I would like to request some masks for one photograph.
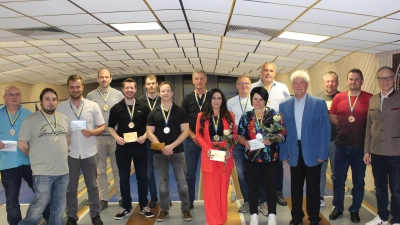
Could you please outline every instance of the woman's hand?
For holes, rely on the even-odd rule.
[[[250,149],[250,145],[248,141],[249,140],[245,140],[244,144],[245,148]]]
[[[268,145],[268,146],[272,144],[269,138],[265,139],[263,139],[263,143],[266,145]]]
[[[211,153],[211,149],[207,151],[207,155],[209,158],[210,159],[214,158],[213,157],[213,155]]]

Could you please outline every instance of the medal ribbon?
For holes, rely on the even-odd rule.
[[[108,91],[106,96],[105,98],[100,90],[100,88],[97,88],[97,90],[102,98],[105,104],[106,104],[107,101],[111,90],[111,89],[110,87]]]
[[[213,122],[215,133],[217,136],[218,134],[217,133],[219,122],[220,115],[218,113],[217,122],[215,122],[215,118],[213,115]]]
[[[172,104],[167,114],[167,117],[165,114],[165,110],[162,106],[161,104],[161,110],[162,108],[163,112],[162,114],[165,122],[166,127],[168,127],[168,122],[171,114],[172,108]]]
[[[195,90],[195,95],[196,101],[200,109],[201,112],[203,106],[206,99],[207,93],[209,91],[206,91],[204,95],[205,95],[201,105],[199,102],[199,99],[197,94]]]
[[[355,100],[353,105],[351,105],[350,93],[348,91],[348,101],[351,115],[353,115],[353,112],[356,105],[359,97],[361,93],[361,90],[360,93],[357,95],[356,100]]]
[[[261,122],[259,121],[256,113],[254,109],[253,110],[256,122],[255,125],[256,123],[256,129],[257,131],[260,130],[261,126],[260,128],[260,123],[261,125],[263,120],[264,114],[264,112],[261,118]]]
[[[148,97],[147,92],[146,94],[146,99],[149,106],[150,110],[153,110],[154,106],[155,106],[159,96],[157,94],[157,96],[152,106],[151,104]]]
[[[248,102],[249,98],[250,97],[247,98],[246,103],[244,107],[244,109],[243,109],[241,101],[240,96],[238,96],[239,98],[239,102],[243,115],[245,111],[246,112]]]
[[[78,112],[77,113],[72,105],[72,103],[70,99],[70,106],[75,115],[78,120],[80,120],[81,115],[84,107],[84,103],[83,99],[82,101],[78,109],[77,108]],[[79,109],[80,107],[80,111]]]
[[[9,119],[9,120],[11,127],[13,127],[21,112],[19,109],[18,112],[14,119],[12,119],[12,115],[11,115],[6,107],[5,106]]]
[[[43,115],[47,122],[50,126],[52,130],[54,135],[56,135],[57,126],[58,120],[55,112],[54,115],[54,127],[52,124],[49,120],[47,116],[41,111],[43,110],[40,110],[41,114]]]
[[[134,116],[134,111],[136,100],[134,100],[134,102],[132,106],[132,111],[130,110],[128,105],[126,105],[127,107],[131,122],[132,122],[133,114]]]

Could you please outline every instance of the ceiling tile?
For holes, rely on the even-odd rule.
[[[292,50],[296,48],[297,46],[297,45],[281,43],[269,41],[261,41],[259,45],[259,47],[274,48],[279,49]]]
[[[373,47],[379,45],[381,45],[381,43],[366,41],[357,40],[344,38],[334,38],[325,42],[327,44],[340,45],[352,47],[367,48]]]
[[[302,7],[283,5],[267,3],[260,2],[242,1],[236,1],[235,7],[233,13],[234,14],[255,16],[272,18],[279,19],[283,19],[292,20],[299,16],[303,12],[307,9]],[[267,10],[268,13],[266,13],[266,8]]]
[[[81,38],[77,39],[65,39],[63,40],[70,44],[74,45],[75,44],[85,44],[98,43],[102,43],[102,41],[98,38]]]
[[[178,47],[176,42],[175,40],[171,40],[169,41],[144,41],[142,42],[145,47],[148,48],[167,48]]]
[[[159,34],[157,35],[139,35],[137,36],[140,41],[162,41],[171,40],[175,40],[174,36],[171,34]]]
[[[114,30],[109,27],[105,25],[79,25],[75,26],[59,26],[58,28],[73,34],[87,33],[102,32],[115,32]]]
[[[165,53],[159,54],[157,55],[161,58],[180,58],[184,57],[184,56],[183,52],[179,52],[181,53]]]
[[[154,10],[158,10],[175,9],[181,9],[181,6],[179,2],[174,0],[147,0],[147,1],[152,9]]]
[[[376,50],[370,49],[366,49],[364,50],[360,50],[359,52],[367,53],[374,54],[379,54],[377,53],[386,52],[383,50]]]
[[[183,52],[181,48],[161,48],[157,49],[154,49],[154,50],[157,54],[168,53],[181,53]]]
[[[384,43],[396,41],[400,40],[400,35],[394,34],[390,34],[386,33],[369,31],[361,30],[355,30],[350,32],[340,36],[340,37],[354,39],[370,41],[376,42],[380,42]]]
[[[287,56],[291,51],[292,50],[285,49],[281,49],[271,48],[263,47],[259,46],[256,51],[255,53],[260,54],[270,55],[283,56]]]
[[[290,57],[301,59],[308,59],[315,60],[319,60],[326,56],[325,54],[321,54],[315,53],[305,52],[295,51],[290,54]]]
[[[396,19],[400,19],[400,12],[399,12],[397,13],[396,13],[387,17],[388,18]]]
[[[140,11],[136,12],[124,12],[104,13],[97,13],[93,15],[106,23],[128,23],[149,22],[155,22],[157,21],[154,16],[150,11]]]
[[[346,46],[332,44],[322,43],[315,46],[318,46],[316,47],[328,48],[341,50],[348,51],[357,51],[361,49],[362,49],[362,47]]]
[[[203,1],[196,1],[184,0],[183,3],[183,7],[187,10],[192,10],[209,11],[216,12],[229,13],[231,9],[232,1],[233,0],[223,0]]]
[[[106,44],[112,48],[112,49],[116,50],[120,50],[127,49],[125,50],[132,49],[142,49],[144,48],[142,44],[139,42],[129,42],[111,43],[110,42]],[[109,50],[108,48],[107,50]]]
[[[396,50],[400,49],[400,45],[386,44],[384,45],[382,45],[371,48],[373,50],[380,50],[389,51]]]
[[[63,15],[47,16],[43,16],[33,17],[36,19],[45,23],[55,26],[59,26],[78,25],[83,25],[92,24],[90,25],[98,24],[102,24],[101,22],[92,16],[87,14],[77,14],[73,15]]]
[[[304,62],[304,60],[303,59],[299,59],[286,57],[280,57],[282,56],[278,57],[273,61],[276,62],[287,62],[296,63],[298,64]]]
[[[260,64],[260,65],[266,62],[271,62],[275,60],[276,58],[276,56],[269,55],[265,54],[261,54],[249,53],[247,57],[245,62],[250,63],[256,64]]]
[[[27,67],[32,66],[43,65],[44,63],[34,59],[32,60],[25,61],[18,63],[25,66],[29,66]]]
[[[0,56],[8,56],[16,54],[9,51],[3,50],[5,49],[0,49]]]
[[[177,9],[179,10],[160,10],[154,11],[154,12],[159,19],[163,22],[163,24],[167,21],[174,21],[185,20],[185,18],[181,9]]]
[[[321,48],[316,47],[302,46],[298,46],[296,49],[296,51],[300,51],[307,52],[315,53],[328,54],[333,52],[335,50],[331,49]]]
[[[3,48],[5,49],[12,52],[16,54],[38,54],[47,53],[42,50],[38,48],[34,47],[25,47],[21,48]]]
[[[254,0],[255,1],[265,2],[274,3],[289,5],[293,5],[298,6],[308,7],[315,3],[315,0],[304,0],[300,1],[284,0]],[[250,1],[254,1],[252,0],[250,0]]]
[[[64,58],[54,58],[53,60],[60,63],[75,62],[82,62],[78,59],[73,57],[68,57]]]
[[[302,45],[309,46],[313,46],[317,43],[314,42],[302,41],[287,39],[281,38],[276,38],[272,39],[272,41],[277,42],[285,43],[289,44]]]
[[[211,41],[199,39],[196,39],[196,46],[199,47],[210,48],[219,49],[220,47],[220,42]],[[183,46],[185,47],[189,47],[190,45],[188,46]]]
[[[191,29],[198,30],[218,31],[224,31],[226,27],[226,25],[225,24],[207,23],[193,21],[189,21],[189,26],[190,24]]]
[[[163,26],[171,33],[188,33],[189,31],[186,22],[182,20],[182,21],[164,22],[162,22]]]
[[[1,30],[0,31],[0,37],[14,37],[19,36],[19,35],[9,32]]]
[[[129,55],[126,54],[122,55],[107,55],[103,57],[106,58],[108,60],[125,60],[132,59]]]
[[[72,45],[80,51],[95,51],[106,50],[110,50],[110,48],[106,45],[102,43],[97,43],[99,44],[78,44]]]
[[[344,51],[336,50],[330,54],[333,55],[342,56],[346,56],[352,53],[348,51]]]
[[[335,62],[341,59],[343,57],[341,56],[330,55],[324,58],[320,60],[322,61],[327,62]]]
[[[74,48],[69,45],[63,45],[59,46],[43,46],[39,48],[49,53],[66,52],[74,52],[78,51],[78,50]]]
[[[225,24],[228,22],[229,14],[230,13],[222,13],[210,12],[200,11],[190,10],[186,10],[186,14],[189,21],[196,21],[200,22],[209,23]]]
[[[363,0],[354,0],[350,1],[344,0],[337,0],[333,1],[320,1],[314,8],[326,9],[334,11],[338,11],[347,12],[366,15],[378,16],[384,16],[391,13],[398,11],[400,9],[399,5],[397,1],[385,1]]]
[[[34,40],[30,41],[26,41],[32,45],[39,47],[44,46],[50,46],[61,45],[65,45],[66,43],[64,41],[60,40]]]
[[[68,14],[74,14],[83,13],[85,12],[74,5],[67,1],[28,1],[26,2],[15,2],[1,3],[5,6],[9,8],[20,12],[26,15],[31,16],[51,15]]]
[[[344,33],[351,30],[350,29],[350,28],[337,27],[333,26],[322,25],[318,24],[314,24],[302,22],[295,22],[292,24],[287,28],[284,30],[295,32],[303,33],[320,35],[331,36],[337,36]]]
[[[237,44],[229,43],[225,43],[225,41],[222,45],[222,49],[226,50],[239,51],[247,53],[248,52],[254,52],[254,51],[256,48],[256,46],[250,45]]]
[[[0,29],[15,29],[22,28],[41,27],[47,27],[47,25],[43,23],[37,21],[27,17],[19,17],[17,18],[0,18]]]
[[[384,32],[391,33],[395,33],[400,34],[400,33],[398,30],[399,25],[400,21],[399,20],[391,19],[387,19],[383,18],[364,26],[359,29],[367,30]]]
[[[378,18],[377,17],[362,15],[353,14],[335,11],[316,9],[313,8],[308,11],[298,19],[298,21],[311,23],[331,25],[332,26],[344,27],[355,28],[374,20]]]
[[[282,29],[288,25],[288,24],[292,21],[288,20],[279,19],[262,17],[247,15],[242,15],[234,14],[231,19],[230,24],[231,25],[243,26],[256,28],[269,29],[278,29],[278,30]]]
[[[110,43],[110,42],[112,43],[117,42],[115,43],[124,42],[138,42],[138,40],[136,36],[116,36],[112,37],[101,37],[100,39],[104,41],[105,42]]]
[[[195,28],[191,28],[191,30],[194,34],[195,33],[207,35],[222,36],[224,33],[224,29],[218,30],[207,30]]]
[[[73,0],[73,3],[74,2],[86,10],[93,13],[94,12],[106,12],[127,11],[132,11],[149,10],[145,3],[143,1],[139,0],[132,0],[128,1],[124,0],[115,0],[111,1],[105,0]]]
[[[4,57],[5,59],[15,62],[20,62],[25,61],[32,60],[32,58],[28,56],[24,55],[13,55],[15,56],[10,56]]]

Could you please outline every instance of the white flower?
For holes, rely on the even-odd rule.
[[[223,130],[223,135],[227,136],[230,135],[230,130]]]
[[[274,123],[275,122],[279,122],[281,120],[281,116],[280,115],[277,115],[273,116]]]

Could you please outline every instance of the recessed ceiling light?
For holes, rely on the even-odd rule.
[[[109,24],[120,31],[125,31],[144,30],[157,30],[162,29],[158,23],[156,22],[150,22],[146,23],[132,23],[114,24]]]
[[[301,33],[285,31],[280,35],[277,37],[280,38],[296,40],[313,42],[321,42],[331,37],[325,36],[317,35]]]

